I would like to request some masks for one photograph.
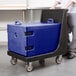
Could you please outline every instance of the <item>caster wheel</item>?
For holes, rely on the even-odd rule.
[[[55,60],[57,64],[61,64],[62,60],[62,55],[58,56],[57,56]]]
[[[10,62],[11,62],[12,65],[16,65],[17,63],[17,58],[12,58]]]
[[[32,63],[30,61],[27,65],[26,63],[26,68],[27,72],[31,72],[33,69]]]
[[[46,65],[45,64],[45,60],[43,59],[44,60],[39,60],[39,64],[42,66]]]

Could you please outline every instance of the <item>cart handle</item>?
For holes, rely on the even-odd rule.
[[[19,21],[15,21],[15,25],[21,25],[23,24]]]
[[[47,23],[54,23],[54,20],[51,18],[50,17],[47,21]]]

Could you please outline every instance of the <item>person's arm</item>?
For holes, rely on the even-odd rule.
[[[69,7],[76,3],[75,0],[69,0],[67,4],[65,4],[63,8],[67,9]]]
[[[55,8],[58,4],[62,4],[61,3],[60,1],[62,0],[57,0],[55,3],[50,9],[55,9]]]

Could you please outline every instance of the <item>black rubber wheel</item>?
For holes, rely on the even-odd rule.
[[[27,72],[31,72],[33,69],[32,62],[31,64],[30,62],[26,64],[26,68]]]
[[[61,64],[62,60],[62,56],[57,56],[55,60],[57,64]]]
[[[12,58],[10,61],[12,65],[16,65],[17,63],[17,58]]]

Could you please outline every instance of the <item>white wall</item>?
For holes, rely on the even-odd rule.
[[[26,5],[27,1],[25,0],[0,0],[0,5]]]
[[[22,22],[22,11],[1,11],[0,9],[0,42],[7,42],[7,30],[2,31],[2,29],[6,29],[7,28],[7,24],[13,23],[15,20],[21,20]],[[0,0],[0,6],[27,6],[27,0]]]
[[[50,7],[52,5],[54,5],[52,4],[56,1],[54,0],[28,0],[28,5],[29,7],[27,8],[37,8],[46,7]]]
[[[30,6],[27,8],[32,9],[30,8],[35,8],[48,7],[51,5],[52,1],[55,1],[53,0],[4,0],[0,0],[0,5],[26,5]],[[22,11],[0,11],[0,29],[3,28],[7,28],[7,24],[13,23],[15,20],[21,20],[22,22]],[[33,22],[39,22],[40,20],[41,14],[41,10],[34,10],[33,15],[32,23]],[[0,42],[7,42],[7,31],[6,30],[4,31],[0,31]],[[31,22],[31,15],[30,11],[31,10],[27,11],[27,15],[24,17],[27,17],[26,20],[27,18],[26,22]],[[28,5],[27,2],[27,1],[28,1]]]
[[[54,2],[54,0],[7,0],[0,0],[0,5],[24,5],[28,5],[28,8],[29,9],[33,9],[36,8],[34,9],[38,8],[51,7]],[[0,29],[3,28],[7,28],[7,24],[13,23],[15,20],[21,20],[22,22],[22,11],[0,11]],[[35,10],[33,12],[33,17],[32,22],[39,22],[40,20],[41,14],[41,10],[39,9]],[[7,42],[7,31],[6,30],[4,31],[0,31],[0,42]],[[26,12],[28,13],[25,14],[28,14],[24,17],[26,17],[26,22],[30,22],[31,20],[31,15],[30,10]],[[27,3],[27,1],[28,1],[28,4]]]
[[[7,32],[5,31],[0,31],[0,42],[6,42],[7,40]]]
[[[14,23],[14,21],[18,20],[22,21],[22,11],[0,11],[0,28],[8,29],[7,28],[7,24]],[[1,29],[0,34],[0,42],[7,42],[7,30],[2,31]]]
[[[14,21],[15,20],[19,20],[17,19],[22,20],[22,11],[0,11],[0,27],[6,27],[7,23],[10,23]]]

